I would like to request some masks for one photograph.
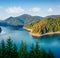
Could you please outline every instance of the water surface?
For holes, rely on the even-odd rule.
[[[14,43],[16,43],[19,48],[19,46],[22,40],[26,42],[28,46],[28,50],[32,43],[35,44],[37,39],[38,39],[41,50],[43,47],[47,52],[50,48],[52,50],[55,56],[55,58],[60,58],[60,34],[50,35],[43,36],[39,38],[35,37],[33,37],[29,34],[30,33],[22,28],[19,28],[19,30],[16,30],[11,27],[0,27],[2,28],[2,32],[0,34],[0,41],[3,39],[6,41],[10,36],[11,38],[12,39]]]

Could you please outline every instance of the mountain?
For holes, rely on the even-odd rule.
[[[24,23],[28,23],[31,22],[35,20],[39,20],[43,18],[44,17],[37,16],[33,16],[26,14],[24,14],[15,18],[18,18],[24,21]]]
[[[60,15],[49,15],[51,16],[46,16],[46,18],[55,18],[60,17]]]
[[[44,17],[37,16],[27,15],[29,14],[25,14],[15,17],[10,17],[4,20],[5,21],[0,21],[0,26],[21,26],[28,25],[30,27],[31,25],[31,27],[42,19],[45,18],[55,18],[60,17],[60,15],[52,15]]]
[[[27,24],[25,24],[25,27],[29,29],[32,29],[34,25],[35,24],[40,23],[38,22],[47,18],[48,19],[49,18],[55,18],[60,17],[60,15],[52,15],[44,17],[39,20],[37,20],[37,19],[31,22],[30,22]],[[34,16],[34,18],[38,18],[39,19],[41,17],[37,16]],[[49,19],[49,20],[50,20],[51,19]],[[55,19],[53,19],[53,20],[54,20]],[[38,28],[38,27],[37,26],[37,28]]]
[[[21,19],[13,17],[10,17],[8,18],[4,21],[10,25],[15,26],[19,25],[23,25],[24,23]]]
[[[8,25],[15,26],[19,26],[29,23],[33,21],[42,19],[42,17],[37,16],[33,16],[26,14],[22,14],[24,15],[21,15],[17,17],[10,17],[1,22],[0,21],[1,26],[2,24],[5,25],[3,24]]]

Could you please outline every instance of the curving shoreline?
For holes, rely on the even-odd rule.
[[[41,35],[37,33],[32,33],[32,29],[29,29],[25,27],[22,27],[26,30],[29,31],[29,34],[36,37],[41,37],[42,36],[49,35],[60,34],[60,31],[54,32],[49,32]]]
[[[29,29],[25,27],[22,28],[30,32],[32,32],[32,29]]]
[[[31,32],[28,33],[33,36],[38,37],[42,36],[43,35],[33,33]]]
[[[39,37],[46,35],[49,35],[60,34],[60,31],[56,31],[58,32],[51,32],[40,35],[41,34],[37,34],[30,32],[30,35],[34,36]]]

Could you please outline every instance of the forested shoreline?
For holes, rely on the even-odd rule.
[[[45,18],[41,20],[38,22],[32,22],[28,24],[25,26],[27,31],[28,30],[29,30],[31,35],[34,36],[38,36],[39,37],[44,35],[55,34],[60,34],[60,17],[56,17],[58,18]],[[30,29],[30,27],[31,27],[31,28]],[[30,31],[31,30],[33,31]]]

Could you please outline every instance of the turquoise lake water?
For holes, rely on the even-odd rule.
[[[15,30],[11,27],[0,27],[2,28],[2,32],[0,34],[0,42],[3,38],[5,41],[10,37],[11,37],[12,41],[17,44],[18,48],[22,40],[26,42],[29,50],[29,46],[30,47],[32,43],[35,44],[37,39],[38,39],[39,44],[41,49],[44,48],[47,52],[50,48],[51,49],[55,56],[55,58],[60,58],[60,34],[50,35],[43,36],[39,38],[33,37],[29,34],[30,33],[22,28],[18,29],[20,30]]]

